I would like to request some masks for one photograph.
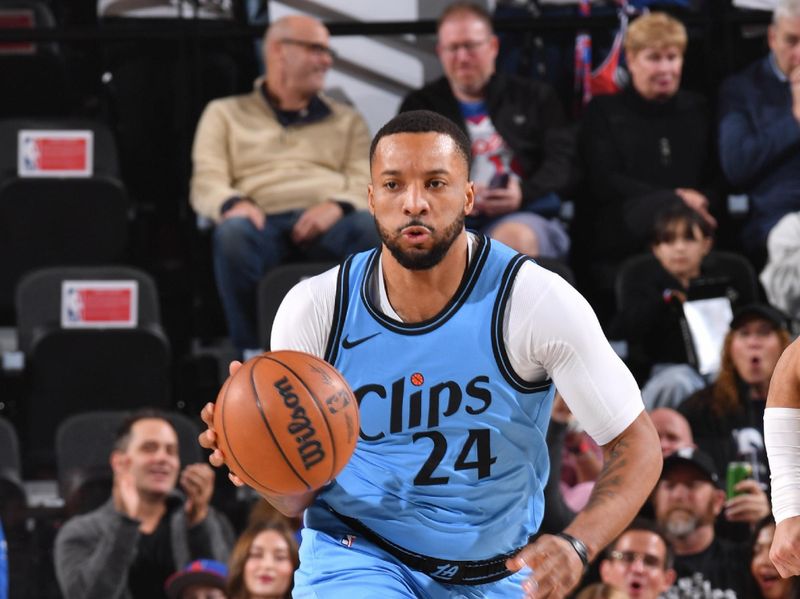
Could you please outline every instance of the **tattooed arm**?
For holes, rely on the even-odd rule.
[[[642,412],[620,435],[604,446],[604,466],[597,480],[587,505],[564,531],[582,541],[587,547],[589,560],[593,560],[603,548],[616,538],[636,515],[657,481],[662,461],[658,436],[646,412]],[[543,598],[562,598],[579,582],[583,572],[583,566],[574,548],[563,538],[552,535],[542,535],[508,562],[509,569],[516,570],[528,565],[534,573],[523,586],[530,597]]]

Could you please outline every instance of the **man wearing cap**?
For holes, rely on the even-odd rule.
[[[172,575],[165,583],[165,589],[168,599],[226,599],[225,591],[227,578],[227,568],[225,564],[214,560],[200,559],[192,562]]]
[[[672,545],[675,552],[675,568],[678,578],[675,587],[683,596],[692,596],[691,592],[709,589],[711,593],[698,595],[725,598],[745,598],[747,568],[731,566],[746,564],[749,548],[747,542],[737,543],[716,537],[714,523],[725,502],[725,494],[720,487],[714,464],[710,456],[695,448],[681,448],[665,459],[661,477],[652,497],[657,522]]]
[[[735,312],[723,344],[720,372],[715,382],[691,396],[677,408],[689,421],[697,446],[713,458],[719,476],[724,477],[729,463],[733,461],[748,461],[754,465],[756,479],[767,483],[767,463],[763,437],[763,418],[770,378],[780,355],[790,339],[786,315],[766,304],[748,304]]]
[[[764,418],[765,441],[772,475],[772,493],[773,511],[777,525],[770,553],[770,557],[781,576],[786,577],[800,574],[800,516],[800,433],[800,341],[796,340],[783,353],[775,369],[770,387]]]

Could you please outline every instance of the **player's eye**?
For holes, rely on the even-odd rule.
[[[437,189],[441,188],[445,186],[445,182],[441,180],[435,179],[428,182],[428,187],[432,188],[433,189]]]
[[[387,181],[384,183],[384,187],[389,190],[396,190],[398,187],[398,183],[395,181],[393,181],[389,180],[391,181]]]

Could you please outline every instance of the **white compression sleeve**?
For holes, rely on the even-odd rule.
[[[771,488],[773,512],[776,523],[795,516],[800,516],[800,408],[791,408],[774,407],[764,409],[764,437],[771,473]]]

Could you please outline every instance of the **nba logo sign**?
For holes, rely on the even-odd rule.
[[[89,130],[19,130],[18,135],[18,158],[17,162],[18,176],[32,178],[37,177],[90,177],[93,173],[93,132]]]
[[[138,284],[136,280],[122,281],[67,280],[62,282],[61,309],[61,327],[66,328],[132,328],[138,325]]]

